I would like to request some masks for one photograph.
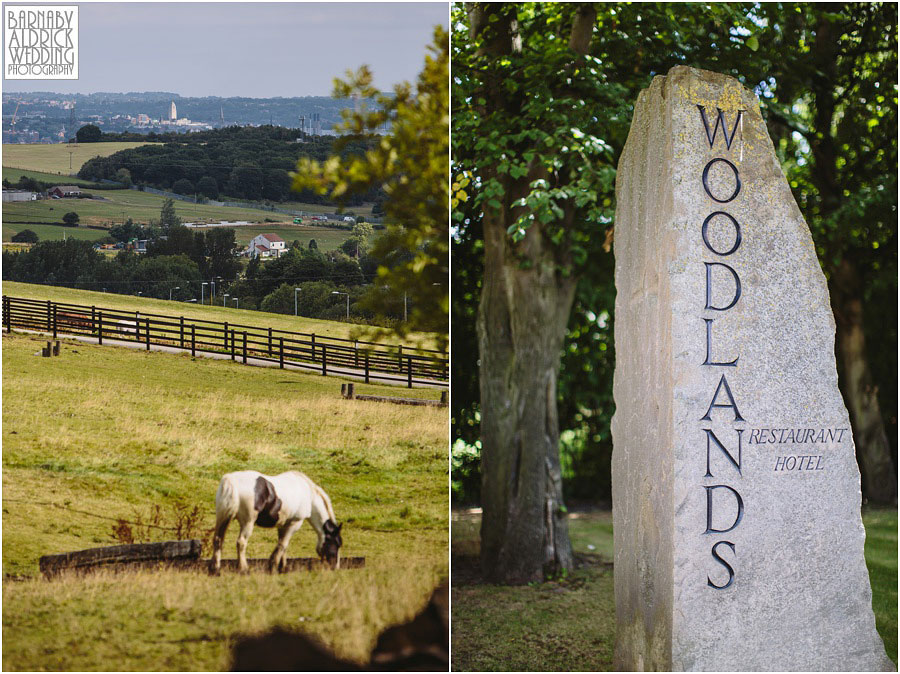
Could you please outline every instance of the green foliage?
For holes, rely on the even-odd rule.
[[[115,180],[121,183],[126,187],[131,187],[133,183],[130,171],[126,168],[123,167],[118,170],[115,175]]]
[[[159,223],[165,232],[170,228],[180,226],[182,222],[181,218],[175,214],[174,202],[171,198],[167,198],[162,205],[160,212],[160,219]]]
[[[76,133],[76,140],[80,143],[93,143],[101,141],[102,132],[96,125],[88,124],[78,129]]]
[[[37,243],[39,239],[38,235],[33,231],[29,229],[24,229],[12,236],[11,241],[17,243]]]
[[[68,212],[64,214],[62,220],[65,225],[70,226],[77,226],[80,218],[77,212]]]
[[[415,89],[407,83],[395,86],[393,96],[380,95],[372,85],[373,75],[365,65],[355,73],[350,72],[346,81],[335,80],[335,96],[346,98],[356,94],[362,99],[376,98],[378,106],[375,110],[364,106],[357,111],[346,110],[342,130],[348,134],[336,142],[336,149],[344,148],[353,138],[366,137],[385,122],[391,122],[391,135],[380,138],[363,156],[333,157],[324,162],[304,158],[298,162],[294,184],[294,189],[309,189],[345,203],[349,195],[380,185],[387,195],[383,208],[388,222],[385,232],[373,244],[373,254],[385,260],[400,250],[408,254],[395,256],[396,264],[379,266],[375,286],[365,302],[372,310],[385,314],[388,294],[380,288],[407,293],[416,299],[407,322],[400,330],[426,330],[446,333],[449,306],[448,283],[447,143],[448,135],[448,48],[446,32],[438,26]]]
[[[191,181],[185,178],[181,178],[174,183],[171,190],[177,194],[186,195],[192,195],[195,191],[195,186]]]
[[[732,75],[757,93],[782,166],[812,232],[825,273],[830,276],[846,255],[861,271],[861,291],[868,307],[866,334],[874,374],[883,411],[897,409],[897,268],[896,211],[897,7],[887,3],[860,3],[826,7],[811,4],[649,3],[592,5],[597,14],[588,54],[581,58],[568,47],[568,34],[580,5],[563,3],[491,4],[495,19],[515,11],[522,51],[498,57],[489,56],[490,27],[473,41],[467,7],[458,2],[452,6],[452,191],[454,304],[453,353],[477,354],[475,327],[484,266],[483,213],[498,209],[510,212],[510,240],[519,242],[535,227],[554,247],[558,271],[579,277],[557,388],[566,496],[602,499],[609,497],[610,420],[614,410],[612,396],[614,299],[613,262],[608,246],[615,206],[615,169],[627,136],[636,98],[655,75],[663,75],[674,65],[687,64]],[[452,437],[475,449],[479,435],[478,374],[468,358],[453,359]],[[470,457],[454,476],[454,484],[472,484]],[[510,194],[508,185],[529,178],[525,194]],[[886,419],[896,459],[896,416]]]
[[[218,185],[214,177],[208,176],[203,176],[197,183],[197,191],[203,195],[210,199],[217,200],[218,198]]]

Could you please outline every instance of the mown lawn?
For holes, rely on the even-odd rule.
[[[569,521],[570,533],[579,568],[562,580],[527,586],[500,586],[485,584],[481,581],[477,563],[480,516],[475,512],[454,511],[451,538],[453,578],[451,591],[452,623],[451,663],[453,671],[612,671],[615,640],[615,621],[612,518],[610,512],[573,513]],[[873,606],[878,631],[892,660],[897,663],[897,510],[868,509],[862,515],[867,533],[865,555],[873,591]]]
[[[311,631],[344,656],[363,661],[381,628],[411,618],[426,602],[434,586],[448,573],[447,410],[342,400],[337,379],[243,366],[234,363],[64,341],[61,357],[46,359],[36,355],[44,339],[3,334],[3,570],[3,667],[7,670],[215,670],[227,668],[235,634],[260,632],[276,624]],[[211,577],[187,572],[142,572],[47,581],[37,576],[39,556],[118,543],[112,532],[117,519],[146,522],[158,504],[163,527],[174,525],[176,507],[200,508],[200,531],[213,526],[215,486],[223,473],[250,467],[272,474],[291,469],[304,471],[330,493],[339,522],[344,522],[344,555],[367,557],[365,570]],[[250,541],[249,556],[267,558],[276,543],[274,531],[257,528]],[[306,524],[291,542],[290,556],[314,556],[315,533]],[[236,525],[232,525],[225,540],[225,557],[235,557]],[[172,539],[172,531],[151,530],[150,540]],[[369,385],[365,392],[390,393],[393,389]]]
[[[50,240],[77,239],[95,241],[107,237],[108,233],[104,230],[81,227],[67,227],[60,225],[32,224],[15,224],[4,221],[2,225],[2,242],[9,242],[15,234],[26,229],[33,231],[38,235],[40,241]]]
[[[196,304],[85,290],[8,281],[3,281],[0,289],[4,295],[97,307],[215,321],[258,327],[307,333],[330,337],[349,339],[363,339],[376,335],[374,331],[364,326],[347,323],[225,307]],[[402,344],[417,345],[433,348],[436,341],[434,333],[412,333],[404,340],[378,334],[378,341],[388,344]],[[207,288],[207,302],[209,297]]]

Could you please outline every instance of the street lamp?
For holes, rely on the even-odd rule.
[[[349,319],[349,293],[345,293],[336,291],[332,291],[331,295],[332,294],[339,295],[345,295],[347,299],[346,301],[347,311],[346,317]]]
[[[181,287],[176,287],[172,289],[170,289],[169,298],[170,302],[172,299],[172,295],[174,290],[179,290],[180,288]]]
[[[211,280],[210,282],[211,290],[211,304],[215,297],[215,280]]]
[[[204,294],[205,286],[209,285],[208,284],[207,282],[202,282],[201,285],[201,302],[200,300],[201,305],[204,304]]]
[[[239,308],[239,297],[234,297],[232,298],[235,303],[235,307],[238,308]]]
[[[295,288],[294,291],[295,316],[295,317],[298,316],[298,298],[297,293],[302,289],[300,288]]]
[[[223,308],[224,306],[225,308],[227,299],[230,295],[228,293],[224,293],[226,294],[223,294]]]

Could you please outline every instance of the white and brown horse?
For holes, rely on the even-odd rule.
[[[333,568],[339,567],[339,553],[342,542],[340,533],[342,524],[338,526],[329,496],[307,476],[297,471],[289,471],[276,476],[268,476],[255,471],[242,471],[225,474],[222,478],[216,493],[216,523],[213,542],[214,551],[209,564],[210,573],[218,573],[221,565],[221,550],[226,531],[231,520],[237,518],[241,528],[236,542],[240,571],[247,572],[246,546],[255,524],[265,528],[277,527],[279,535],[278,543],[269,560],[269,571],[284,570],[286,551],[292,536],[300,527],[305,519],[309,519],[318,536],[316,553]]]

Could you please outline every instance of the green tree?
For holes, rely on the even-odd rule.
[[[80,219],[77,212],[69,212],[64,215],[62,219],[63,223],[67,226],[77,226]]]
[[[115,175],[115,180],[123,184],[126,188],[130,188],[133,183],[130,172],[127,168],[123,167],[118,170]]]
[[[448,190],[447,171],[448,133],[448,45],[446,32],[438,26],[415,88],[405,83],[395,87],[393,96],[380,95],[372,85],[372,74],[366,66],[348,75],[347,82],[336,80],[334,95],[343,98],[356,94],[363,100],[377,99],[378,109],[345,110],[342,129],[349,134],[335,142],[336,151],[343,150],[352,138],[369,134],[386,122],[391,123],[391,134],[383,138],[363,156],[332,157],[323,163],[310,159],[300,159],[294,181],[294,189],[310,189],[321,195],[327,194],[343,203],[349,196],[381,185],[387,195],[384,205],[387,223],[385,233],[374,242],[373,249],[385,256],[391,250],[409,251],[409,259],[393,267],[379,267],[374,289],[366,299],[366,304],[380,314],[386,314],[384,286],[400,293],[407,292],[415,298],[408,322],[397,329],[402,335],[411,330],[437,331],[446,335],[448,323]]]
[[[174,183],[172,187],[172,191],[178,194],[185,195],[190,195],[195,193],[195,185],[189,180],[185,178],[181,178]]]
[[[37,243],[39,239],[38,235],[33,231],[29,229],[24,229],[10,237],[13,243]]]
[[[165,231],[172,227],[176,227],[181,225],[182,221],[180,217],[176,215],[173,199],[167,198],[162,205],[160,213],[160,226]]]
[[[100,142],[102,135],[102,131],[95,125],[89,124],[79,128],[76,134],[76,141],[80,143],[89,143]]]
[[[310,239],[309,243],[308,244],[308,249],[311,250],[318,250],[318,245],[315,239]]]
[[[216,179],[210,176],[203,176],[197,183],[197,191],[212,200],[217,200],[219,195],[218,192],[218,185]]]

